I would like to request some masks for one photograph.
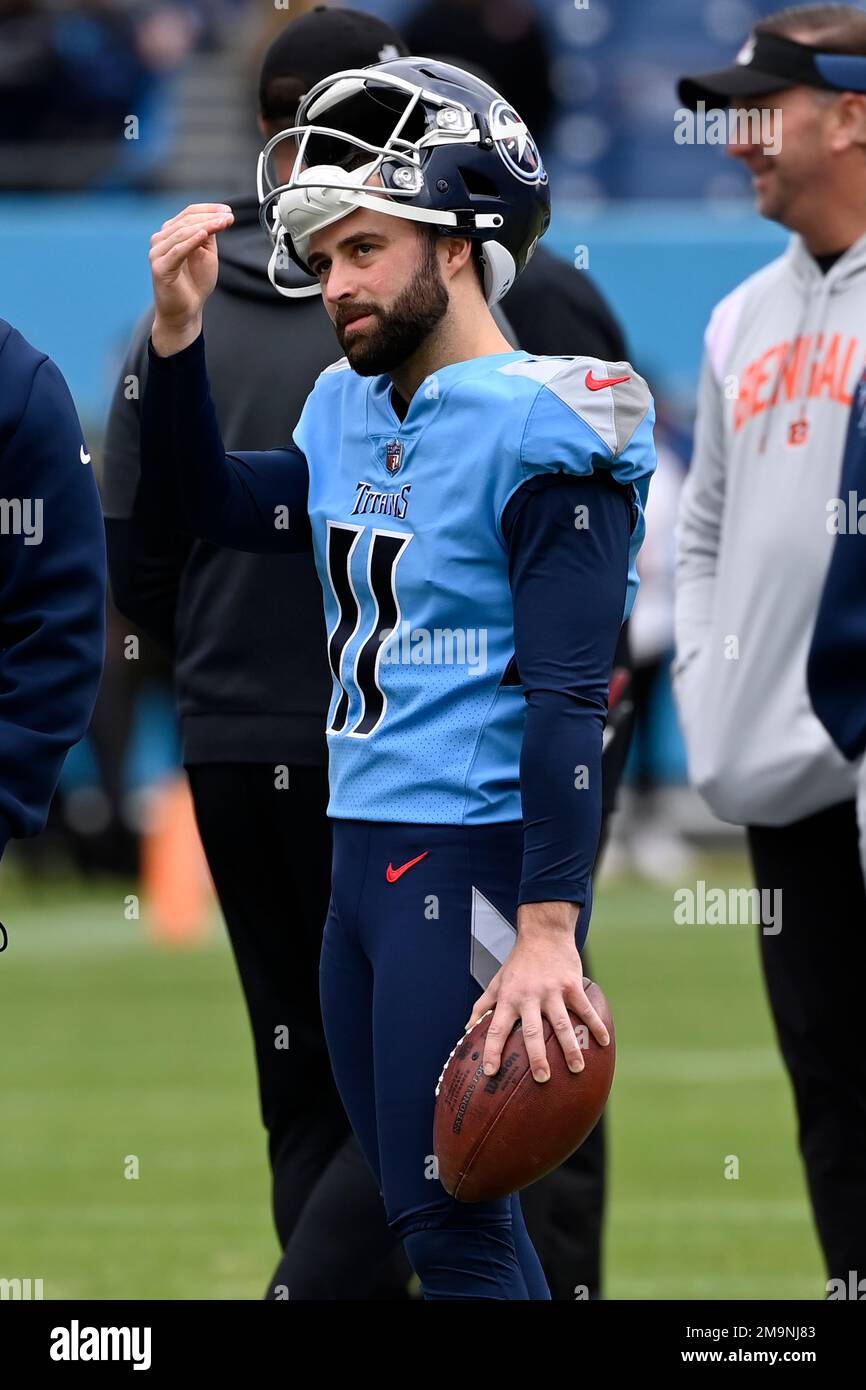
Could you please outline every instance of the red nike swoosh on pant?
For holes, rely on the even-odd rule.
[[[610,379],[595,379],[591,369],[587,373],[585,380],[585,385],[592,391],[598,391],[619,384],[629,381],[632,378],[628,375]]]
[[[389,883],[394,883],[407,871],[426,857],[430,851],[426,851],[415,858],[405,863],[395,870],[389,861],[386,871],[386,878]]]

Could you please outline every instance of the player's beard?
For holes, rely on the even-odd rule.
[[[401,366],[418,350],[447,313],[449,305],[449,296],[441,275],[436,249],[436,237],[422,236],[423,252],[413,277],[388,310],[371,305],[357,303],[336,312],[335,327],[340,344],[353,370],[361,376],[386,374]],[[358,316],[360,311],[373,315],[377,322],[362,333],[346,335],[345,322],[347,315]]]

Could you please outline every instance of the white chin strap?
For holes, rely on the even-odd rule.
[[[428,224],[458,226],[456,213],[405,205],[391,200],[388,191],[363,185],[380,161],[376,158],[368,164],[350,171],[335,166],[319,165],[305,169],[292,180],[293,185],[280,195],[275,208],[273,229],[274,247],[268,266],[268,276],[275,289],[283,296],[294,298],[308,297],[320,293],[320,285],[291,288],[278,284],[275,277],[277,268],[286,266],[289,256],[285,238],[290,238],[298,258],[306,265],[311,237],[361,207],[387,215]],[[485,292],[489,304],[493,305],[505,295],[515,280],[516,267],[512,255],[499,243],[491,239],[483,244]],[[499,214],[476,214],[475,227],[495,229],[503,224]]]

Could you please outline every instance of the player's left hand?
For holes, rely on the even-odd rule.
[[[520,1020],[534,1079],[539,1082],[549,1080],[550,1072],[545,1046],[542,1015],[549,1019],[570,1070],[579,1073],[585,1066],[569,1009],[586,1024],[601,1046],[609,1045],[609,1033],[584,991],[582,963],[575,942],[575,905],[561,902],[522,905],[518,911],[518,940],[507,960],[475,1004],[466,1029],[470,1028],[492,1008],[495,1012],[487,1034],[483,1060],[484,1074],[491,1075],[498,1071],[504,1047],[515,1021]]]

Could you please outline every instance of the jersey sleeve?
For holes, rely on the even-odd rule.
[[[505,498],[498,519],[500,526],[509,500],[521,485],[534,477],[557,473],[582,478],[602,471],[631,489],[633,512],[628,583],[623,617],[629,617],[638,588],[636,560],[645,532],[644,510],[650,478],[656,466],[653,428],[655,417],[653,400],[646,382],[627,362],[608,362],[586,357],[531,360],[516,369],[534,377],[540,384],[527,412],[520,446],[519,475]]]

